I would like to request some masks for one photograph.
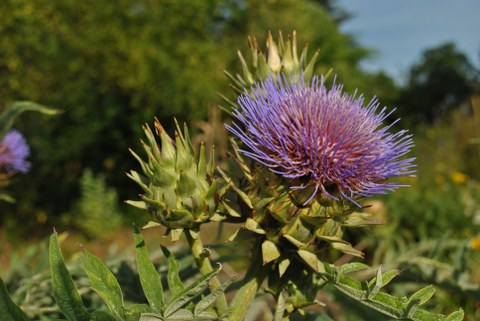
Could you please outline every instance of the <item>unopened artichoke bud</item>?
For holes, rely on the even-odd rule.
[[[413,175],[413,158],[403,158],[413,147],[413,142],[406,130],[390,133],[391,125],[386,126],[382,123],[390,114],[384,108],[379,111],[377,99],[364,106],[362,97],[356,98],[343,93],[341,86],[335,85],[330,89],[326,88],[323,78],[313,77],[311,81],[292,81],[287,74],[276,78],[271,77],[253,86],[248,94],[241,95],[238,99],[238,108],[233,110],[234,123],[226,128],[242,142],[237,155],[244,155],[252,161],[255,166],[250,166],[240,157],[235,157],[246,179],[242,181],[244,185],[237,188],[241,200],[247,200],[241,210],[246,223],[237,236],[253,235],[261,245],[264,265],[271,263],[281,275],[294,263],[301,261],[317,272],[323,272],[326,248],[332,248],[347,254],[362,257],[361,253],[342,238],[344,228],[380,223],[361,212],[360,199],[385,193],[402,186],[390,180],[396,177]]]
[[[201,145],[198,158],[196,156],[185,124],[183,131],[176,122],[175,142],[170,138],[156,118],[155,123],[156,132],[161,141],[160,148],[152,129],[147,124],[143,127],[147,140],[141,142],[148,157],[144,160],[131,150],[131,152],[140,164],[143,174],[132,170],[127,175],[141,187],[144,193],[140,195],[141,201],[126,201],[131,205],[147,210],[150,214],[153,222],[164,226],[173,231],[172,236],[178,236],[183,229],[197,229],[201,223],[213,220],[222,220],[223,216],[218,213],[218,206],[222,196],[218,181],[213,175],[214,167],[214,160],[213,149],[208,162],[207,160],[205,146]]]
[[[311,59],[307,60],[308,45],[305,46],[299,57],[297,49],[297,36],[294,30],[292,36],[288,35],[285,41],[281,32],[279,32],[278,41],[275,42],[271,33],[269,31],[266,42],[266,49],[262,50],[259,46],[255,38],[248,38],[250,52],[250,58],[251,66],[249,66],[241,51],[237,51],[238,56],[242,67],[242,74],[233,75],[224,69],[224,72],[231,82],[231,86],[237,94],[242,94],[248,89],[257,81],[264,80],[270,76],[276,76],[282,73],[292,75],[302,75],[308,81],[312,78],[316,61],[320,50],[317,50]],[[236,106],[236,103],[231,101],[226,97],[221,95],[224,100],[232,106]]]

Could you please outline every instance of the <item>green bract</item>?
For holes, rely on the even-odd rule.
[[[239,49],[237,52],[242,68],[242,74],[233,75],[224,69],[224,72],[231,82],[231,86],[237,94],[242,94],[252,86],[257,81],[265,79],[270,75],[277,75],[281,73],[291,75],[302,74],[306,82],[309,82],[313,76],[315,63],[318,57],[319,49],[308,62],[307,57],[308,47],[306,44],[299,57],[297,49],[296,31],[293,31],[291,39],[289,34],[285,42],[282,32],[279,32],[278,42],[274,41],[271,33],[269,31],[266,43],[266,52],[264,53],[258,44],[255,38],[248,38],[250,50],[250,57],[251,65],[250,67]],[[236,106],[236,103],[221,94],[221,96],[229,105]]]
[[[213,148],[208,162],[204,145],[200,149],[199,156],[195,158],[195,153],[186,126],[181,131],[180,126],[176,122],[175,142],[169,137],[159,122],[155,119],[155,127],[157,135],[161,142],[161,147],[157,144],[157,139],[148,125],[143,127],[148,143],[141,141],[148,158],[144,160],[134,152],[130,151],[140,163],[143,175],[133,170],[126,174],[143,189],[144,194],[140,195],[141,201],[127,201],[128,204],[147,210],[150,214],[152,222],[160,224],[175,232],[172,237],[178,236],[183,229],[196,229],[203,223],[210,221],[220,221],[225,218],[218,213],[218,206],[224,192],[220,190],[218,180],[213,176],[214,166]]]
[[[343,232],[346,227],[358,227],[373,224],[378,224],[382,222],[370,218],[368,214],[356,212],[348,204],[341,201],[335,201],[325,197],[317,197],[307,204],[303,204],[311,195],[310,189],[298,190],[292,190],[282,177],[273,173],[262,166],[249,166],[239,153],[237,145],[233,142],[235,153],[234,157],[245,178],[235,190],[240,192],[238,201],[245,204],[238,207],[238,214],[233,205],[226,204],[232,215],[246,217],[245,223],[242,228],[237,231],[231,239],[246,238],[255,238],[260,240],[263,265],[271,263],[277,274],[281,277],[293,262],[302,262],[317,272],[324,272],[322,254],[330,247],[350,255],[362,257],[362,253],[354,248],[346,241],[342,239]]]

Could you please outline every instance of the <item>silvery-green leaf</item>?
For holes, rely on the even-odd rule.
[[[194,321],[195,319],[194,315],[189,311],[184,309],[179,309],[181,310],[178,310],[173,314],[165,318],[166,321]]]
[[[194,315],[197,316],[204,312],[207,308],[213,304],[225,291],[231,283],[238,279],[238,276],[236,276],[223,283],[220,287],[203,298],[197,303],[194,309]]]
[[[164,300],[163,289],[161,279],[153,263],[149,257],[145,242],[137,227],[134,230],[134,238],[136,254],[136,259],[139,276],[145,296],[149,303],[151,308],[155,311],[160,312],[164,304]]]
[[[89,321],[116,321],[117,319],[111,314],[107,312],[103,311],[95,311],[91,313]],[[124,321],[130,321],[128,319]],[[138,317],[135,319],[138,320]]]
[[[411,301],[414,300],[419,300],[419,305],[421,305],[425,303],[432,297],[435,292],[435,289],[433,285],[429,285],[419,290],[410,296],[409,300]]]
[[[29,321],[28,317],[12,300],[8,292],[2,279],[0,277],[0,315],[2,321]]]
[[[91,317],[84,307],[83,303],[70,274],[65,265],[58,240],[58,236],[55,231],[50,238],[49,252],[50,268],[52,280],[52,289],[55,300],[60,310],[69,321],[88,321]]]
[[[157,313],[142,313],[140,317],[139,321],[165,321],[165,320],[162,315],[161,315]]]
[[[173,296],[177,296],[183,292],[184,288],[183,284],[179,276],[180,264],[167,248],[161,245],[161,250],[167,259],[168,263],[168,269],[167,278],[169,289]]]
[[[462,309],[458,309],[460,310],[454,312],[447,316],[448,317],[444,320],[447,321],[462,321],[464,317],[464,311]]]
[[[383,283],[382,279],[382,270],[380,265],[377,271],[377,276],[376,276],[374,285],[373,289],[370,290],[368,294],[368,298],[370,298],[374,296],[379,292],[381,288]]]
[[[368,269],[370,268],[369,266],[363,263],[359,262],[350,262],[352,263],[347,263],[340,266],[338,269],[340,273],[347,274],[356,272]]]
[[[84,249],[81,259],[86,273],[91,283],[92,288],[105,302],[112,313],[118,320],[124,320],[123,298],[121,289],[119,284],[112,272],[109,270],[101,260],[92,254],[85,250]]]
[[[169,317],[188,303],[192,301],[194,298],[202,293],[208,285],[208,281],[214,277],[218,274],[220,270],[219,264],[216,269],[209,273],[205,275],[203,275],[180,293],[176,294],[174,298],[169,302],[165,308],[164,316]]]

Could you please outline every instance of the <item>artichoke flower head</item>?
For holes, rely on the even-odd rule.
[[[390,181],[394,177],[407,176],[414,174],[414,158],[403,157],[413,148],[413,139],[406,129],[391,134],[392,123],[383,124],[392,111],[380,107],[378,100],[374,99],[365,105],[362,96],[351,96],[343,92],[343,86],[336,84],[327,89],[325,77],[312,75],[316,54],[308,66],[300,65],[290,66],[287,61],[296,62],[296,38],[294,33],[293,44],[273,46],[270,33],[267,40],[268,60],[260,53],[254,60],[255,74],[250,73],[245,61],[240,57],[244,76],[237,75],[232,85],[239,93],[237,101],[231,104],[232,123],[225,126],[237,138],[233,142],[234,158],[242,173],[236,187],[242,206],[229,209],[245,220],[244,224],[230,239],[254,238],[260,246],[263,265],[271,268],[280,279],[289,271],[303,271],[303,265],[320,274],[324,269],[331,248],[353,256],[363,257],[362,253],[342,238],[345,229],[383,223],[362,212],[360,203],[362,198],[386,193],[403,185]],[[306,62],[306,48],[301,59]],[[280,63],[268,64],[271,59]],[[277,48],[284,48],[281,56]],[[269,68],[260,67],[266,62]]]

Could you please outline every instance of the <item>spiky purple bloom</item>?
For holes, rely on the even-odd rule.
[[[0,166],[4,168],[8,173],[19,172],[27,172],[31,164],[25,159],[29,156],[30,152],[29,146],[27,144],[25,139],[19,132],[15,130],[11,130],[5,135],[3,139],[0,143]]]
[[[232,111],[240,124],[235,123],[227,128],[248,146],[249,150],[241,150],[244,154],[266,166],[272,171],[294,181],[292,188],[305,188],[310,187],[313,191],[309,201],[318,193],[336,199],[340,196],[357,204],[356,197],[383,194],[402,185],[387,181],[393,177],[411,175],[414,171],[413,158],[401,158],[413,148],[413,140],[406,129],[393,134],[389,132],[393,124],[386,126],[382,123],[393,111],[387,113],[385,107],[378,112],[379,102],[375,98],[365,106],[363,97],[350,96],[342,92],[343,86],[334,84],[331,89],[327,89],[322,78],[314,77],[309,85],[301,80],[295,83],[285,76],[276,79],[272,77],[253,86],[250,94],[246,93],[238,98],[239,109]]]

